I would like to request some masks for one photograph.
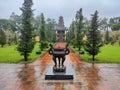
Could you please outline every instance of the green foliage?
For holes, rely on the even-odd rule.
[[[17,25],[12,21],[5,19],[0,19],[0,28],[2,28],[4,30],[11,29],[12,31],[16,31],[17,29]]]
[[[72,47],[77,47],[77,43],[76,39],[73,39],[71,42],[71,44],[74,46]]]
[[[8,41],[7,42],[10,47],[11,45],[13,40],[10,36],[9,34],[8,36]]]
[[[120,35],[118,38],[118,43],[120,47]]]
[[[73,44],[72,42],[74,38],[75,40],[75,28],[76,30],[75,25],[75,21],[72,21],[72,24],[70,26],[68,31],[66,35],[66,40],[68,43],[72,43]]]
[[[41,13],[41,20],[40,33],[40,41],[42,41],[46,40],[46,33],[45,26],[45,22],[43,13]]]
[[[108,44],[110,40],[109,33],[108,29],[105,34],[105,44]]]
[[[56,36],[55,27],[56,23],[54,19],[47,18],[49,19],[47,19],[46,28],[46,37],[47,41],[51,42],[55,42],[56,40]]]
[[[49,47],[47,46],[50,44],[46,41],[41,41],[40,44],[40,48],[42,52],[45,48]]]
[[[18,43],[17,36],[15,35],[13,39],[13,41],[16,45]]]
[[[101,30],[107,30],[109,25],[108,24],[108,19],[104,17],[104,18],[101,19],[98,24],[99,24],[100,31]]]
[[[110,41],[111,45],[114,45],[116,41],[115,36],[111,36],[113,37],[110,37]]]
[[[93,59],[94,62],[94,56],[98,54],[99,53],[99,49],[102,45],[101,39],[100,32],[98,29],[98,13],[96,10],[95,12],[92,16],[91,25],[89,31],[88,29],[87,40],[85,44],[85,48],[84,46],[85,50],[89,53],[88,54],[93,56],[92,60]]]
[[[93,62],[100,63],[120,63],[120,47],[117,45],[113,45],[115,46],[111,45],[107,44],[109,45],[104,45],[104,46],[100,48],[101,53],[100,53],[97,55],[96,55],[95,59],[96,57],[96,61]],[[91,56],[88,55],[86,51],[85,54],[79,56],[82,58],[82,59],[86,61],[91,63],[92,61],[91,60]],[[78,52],[77,48],[71,48],[74,50],[79,54],[79,50]]]
[[[56,32],[54,30],[53,33],[52,43],[55,43],[56,41]]]
[[[120,30],[120,25],[118,24],[114,24],[116,25],[112,25],[111,27],[113,31],[115,31]]]
[[[46,35],[45,22],[43,13],[41,13],[41,20],[40,33],[40,50],[43,51],[44,49],[45,47],[46,49],[46,41],[45,43],[46,39]]]
[[[18,30],[19,26],[21,26],[22,22],[22,16],[20,14],[20,16],[15,14],[13,11],[12,14],[10,16],[10,21],[12,21],[17,27]]]
[[[40,15],[36,16],[36,18],[34,19],[34,23],[38,30],[39,27],[40,29],[41,21],[41,15]]]
[[[116,31],[115,38],[116,38],[116,42],[120,47],[120,35],[119,30],[117,33]]]
[[[0,63],[23,63],[21,62],[25,63],[26,63],[26,61],[24,62],[24,59],[17,50],[17,46],[15,45],[9,46],[5,45],[4,48],[0,48]],[[32,54],[31,52],[28,59],[29,59],[27,62],[32,62],[36,60],[36,59],[40,56],[36,54],[36,52],[39,48],[39,44],[37,43],[36,43],[34,48],[32,52]],[[45,51],[42,53],[43,54]]]
[[[110,18],[109,25],[113,31],[117,31],[120,30],[120,17],[113,17],[115,18]]]
[[[120,30],[116,31],[112,31],[108,33],[110,34],[109,41],[112,46],[113,45],[119,45],[119,40],[120,34]]]
[[[0,45],[3,47],[6,43],[6,36],[3,30],[0,29]]]
[[[77,29],[76,36],[77,44],[76,44],[80,51],[82,44],[83,46],[83,39],[82,41],[83,37],[83,25],[84,27],[83,21],[82,8],[78,11],[77,10],[76,17],[76,23]]]
[[[24,60],[27,61],[29,54],[30,53],[31,53],[34,47],[34,40],[32,38],[33,36],[32,35],[33,29],[31,21],[32,21],[32,17],[33,13],[32,14],[33,10],[31,8],[32,4],[33,6],[32,0],[24,0],[24,1],[23,5],[21,9],[22,13],[22,26],[20,40],[18,46],[17,50],[18,48],[18,50],[21,54],[22,55],[24,56]]]

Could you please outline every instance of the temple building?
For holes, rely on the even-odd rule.
[[[59,42],[65,42],[66,40],[66,32],[67,30],[64,25],[64,21],[62,16],[60,16],[59,19],[58,23],[56,27],[56,41]]]

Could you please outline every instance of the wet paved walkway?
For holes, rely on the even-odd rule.
[[[74,80],[69,81],[65,80],[54,80],[48,81],[50,80],[45,80],[45,76],[46,70],[48,67],[53,65],[52,57],[47,53],[45,54],[39,59],[33,63],[29,64],[0,64],[0,90],[120,90],[120,64],[89,64],[84,62],[80,59],[78,55],[71,51],[72,52],[68,55],[66,57],[65,65],[71,65],[73,69],[74,76]]]

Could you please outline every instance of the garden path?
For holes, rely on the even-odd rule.
[[[120,90],[120,64],[99,64],[87,63],[81,60],[81,59],[75,52],[71,51],[69,55],[66,56],[65,66],[66,65],[70,65],[73,69],[74,76],[74,80],[45,80],[45,76],[46,70],[49,66],[53,66],[54,63],[53,63],[51,55],[50,55],[47,53],[41,56],[41,58],[30,64],[0,64],[0,90]],[[61,44],[64,45],[64,43]]]

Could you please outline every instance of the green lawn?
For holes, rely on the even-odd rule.
[[[19,52],[17,50],[17,46],[15,45],[11,45],[13,46],[6,46],[3,48],[0,47],[0,63],[24,63],[24,61],[23,58],[24,60],[23,56],[21,56]],[[32,52],[29,57],[29,61],[28,59],[27,63],[35,61],[40,55],[37,55],[36,52],[37,51],[39,50],[39,44],[37,43],[34,48]],[[41,53],[43,53],[47,50],[46,48],[46,50]]]
[[[102,63],[120,63],[120,46],[104,45],[106,46],[101,47],[100,49],[101,53],[99,53],[99,54],[95,56],[95,60],[96,58],[95,62]],[[84,55],[80,55],[81,58],[88,62],[92,62],[92,58],[91,60],[92,56],[89,56],[86,51]],[[78,53],[78,50],[75,48],[74,50]]]

